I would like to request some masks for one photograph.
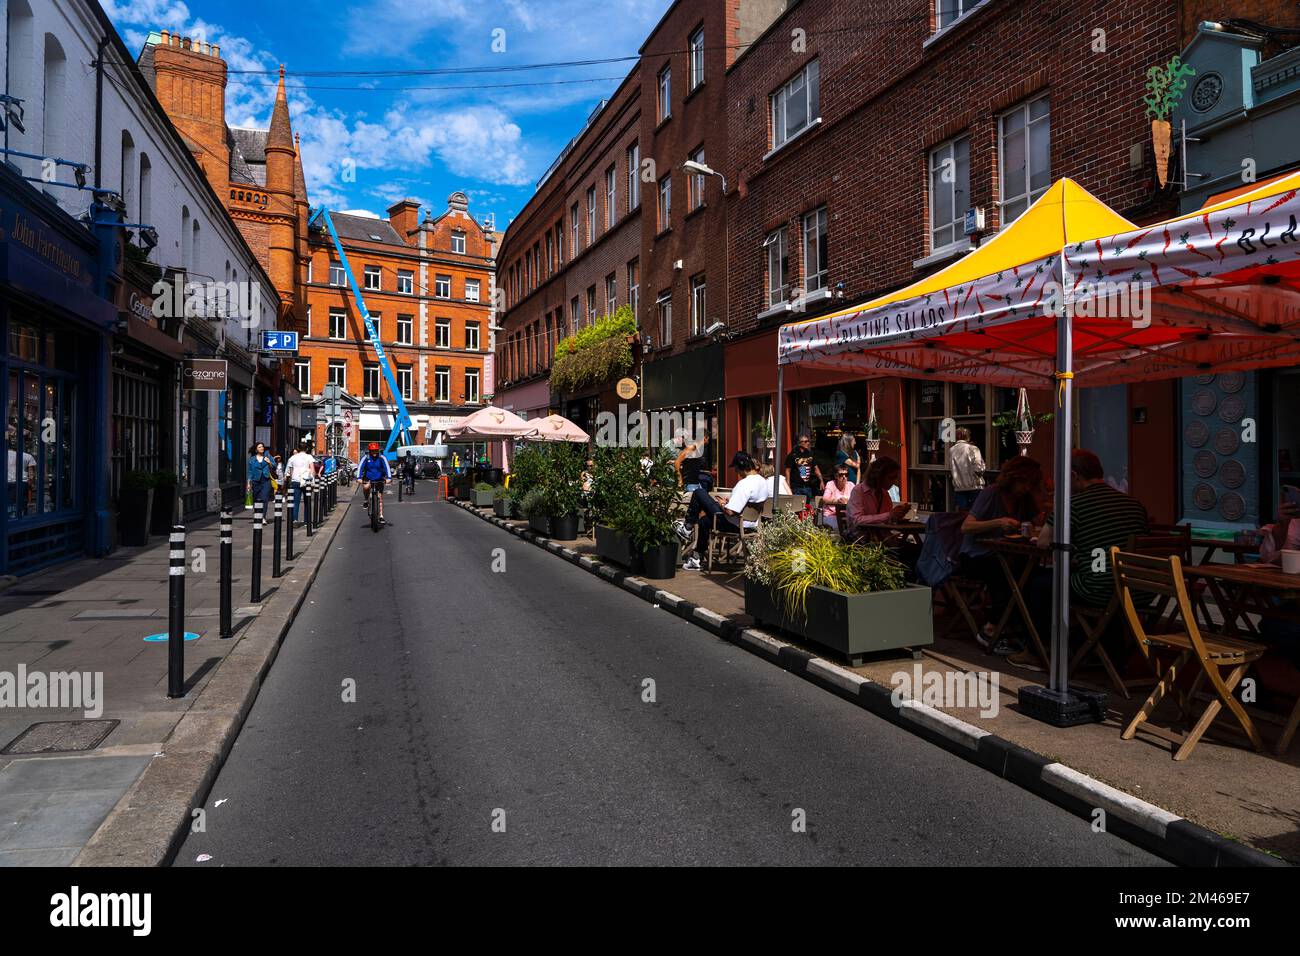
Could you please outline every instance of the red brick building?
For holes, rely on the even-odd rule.
[[[639,261],[644,217],[653,213],[644,206],[650,199],[640,178],[641,109],[640,68],[635,67],[611,97],[593,111],[584,129],[573,139],[544,176],[535,195],[507,228],[499,257],[504,307],[497,347],[500,383],[496,403],[526,417],[541,417],[556,409],[584,427],[593,425],[596,413],[616,402],[608,382],[573,395],[553,396],[547,381],[556,346],[566,336],[627,304],[643,314]]]
[[[972,246],[963,226],[967,209],[982,211],[984,238],[993,234],[1062,176],[1071,178],[1132,221],[1153,221],[1176,210],[1176,189],[1158,189],[1150,156],[1150,129],[1141,100],[1147,67],[1165,62],[1180,49],[1179,10],[1163,0],[1061,4],[1048,0],[939,4],[926,0],[895,0],[874,5],[870,20],[852,0],[805,0],[786,11],[728,72],[729,119],[728,173],[738,184],[730,208],[732,290],[726,363],[727,407],[725,430],[735,444],[759,445],[754,424],[769,421],[776,383],[776,329],[780,324],[853,305],[912,282],[959,257]],[[903,496],[933,510],[951,507],[939,423],[948,416],[970,429],[991,467],[1015,449],[1007,429],[994,424],[999,413],[1015,407],[1015,390],[881,378],[873,380],[788,369],[785,449],[798,431],[812,432],[825,470],[844,429],[862,434],[871,397],[888,434],[881,453],[898,458],[904,467]],[[1080,391],[1080,442],[1101,451],[1112,475],[1149,502],[1159,502],[1171,479],[1175,384]],[[1031,454],[1051,459],[1051,426],[1040,426]],[[1051,396],[1037,393],[1030,401],[1038,414],[1051,411]]]
[[[420,205],[407,199],[390,206],[387,220],[332,212],[331,217],[415,427],[414,441],[422,444],[427,429],[442,433],[461,416],[483,405],[490,390],[491,321],[495,236],[471,215],[465,193],[453,193],[443,214],[419,220]],[[295,368],[297,386],[304,395],[320,396],[327,381],[342,386],[350,421],[325,422],[323,415],[316,428],[317,447],[337,447],[355,461],[367,441],[385,443],[392,428],[396,406],[380,368],[329,232],[314,226],[310,234],[306,282],[306,332]]]

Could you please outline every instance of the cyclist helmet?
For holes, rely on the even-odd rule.
[[[373,453],[379,452],[380,448],[378,444],[374,442],[370,442],[368,446],[368,452]]]

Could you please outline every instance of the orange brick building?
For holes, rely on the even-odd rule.
[[[466,194],[455,192],[441,216],[419,219],[420,204],[406,199],[389,207],[387,220],[332,212],[331,218],[362,293],[415,427],[413,438],[423,444],[427,430],[443,433],[455,420],[487,403],[491,391],[492,303],[496,236],[471,216]],[[328,381],[341,385],[346,396],[343,421],[317,422],[317,446],[336,448],[354,460],[368,441],[387,442],[396,408],[369,341],[329,232],[322,227],[311,230],[306,281],[307,327],[295,368],[297,386],[304,395],[319,396]]]

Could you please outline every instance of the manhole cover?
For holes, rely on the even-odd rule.
[[[1240,395],[1230,394],[1224,398],[1220,405],[1219,410],[1221,420],[1228,423],[1236,423],[1242,419],[1245,409],[1245,403]]]
[[[1192,420],[1185,428],[1184,433],[1185,441],[1190,447],[1199,448],[1206,444],[1209,439],[1210,432],[1208,427],[1204,422],[1197,420]]]
[[[1238,521],[1244,516],[1246,509],[1245,501],[1241,495],[1234,491],[1225,494],[1220,498],[1219,509],[1221,515],[1226,521],[1233,522]]]
[[[1244,484],[1246,477],[1244,466],[1238,460],[1233,459],[1225,462],[1220,471],[1220,479],[1223,485],[1231,489],[1239,488]]]
[[[1207,511],[1212,510],[1217,502],[1217,495],[1213,488],[1207,484],[1203,483],[1196,486],[1193,492],[1193,501],[1197,508],[1203,511]]]
[[[4,755],[55,753],[92,750],[105,740],[120,722],[116,718],[103,720],[53,721],[33,724],[0,751]]]
[[[1208,416],[1214,412],[1218,404],[1218,400],[1214,393],[1208,389],[1201,389],[1196,392],[1192,400],[1192,407],[1196,414],[1203,416]]]
[[[1212,452],[1203,449],[1197,452],[1193,458],[1193,467],[1196,475],[1203,479],[1211,477],[1218,469],[1217,457]]]

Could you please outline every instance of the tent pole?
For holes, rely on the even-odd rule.
[[[1063,299],[1057,319],[1058,327],[1057,356],[1058,405],[1054,438],[1054,491],[1053,618],[1049,689],[1068,694],[1070,608],[1070,575],[1071,555],[1067,547],[1071,539],[1070,516],[1071,485],[1072,417],[1072,309]],[[1062,256],[1062,289],[1069,287],[1067,271]]]
[[[778,354],[778,376],[776,402],[777,402],[775,432],[773,488],[772,493],[774,514],[779,513],[779,498],[780,474],[783,460],[780,454],[784,422],[784,410],[783,385],[784,365],[780,363]]]

